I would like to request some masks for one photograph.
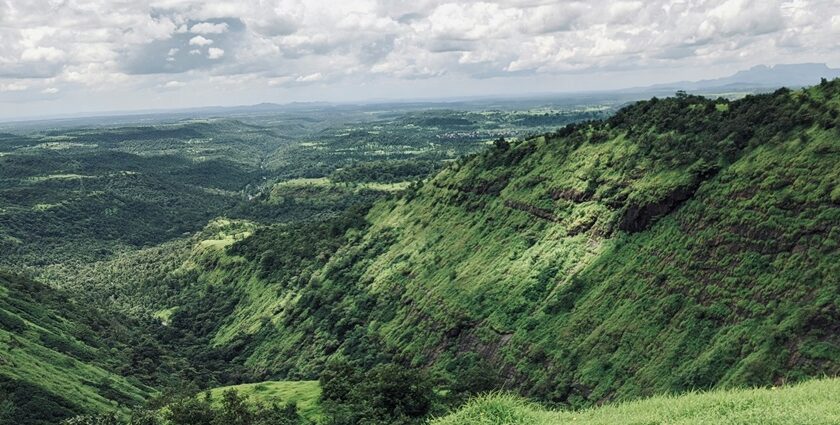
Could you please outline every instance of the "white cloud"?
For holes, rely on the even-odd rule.
[[[218,59],[224,56],[225,51],[223,50],[224,49],[212,47],[208,49],[208,58],[213,60]]]
[[[323,79],[323,75],[320,73],[314,73],[312,74],[300,76],[295,79],[296,82],[305,83],[315,82],[320,81]]]
[[[163,88],[168,89],[175,89],[183,87],[187,84],[184,83],[179,81],[172,80],[167,82],[162,85]]]
[[[54,47],[39,47],[26,48],[21,54],[20,59],[25,62],[35,62],[40,61],[57,62],[65,58],[64,52]]]
[[[42,90],[41,91],[42,94],[55,94],[59,92],[60,90],[57,88],[53,87],[49,87]]]
[[[0,77],[7,88],[33,78],[51,79],[36,86],[60,89],[63,97],[73,92],[70,85],[86,90],[146,87],[156,87],[166,81],[189,82],[225,77],[261,87],[318,89],[299,83],[358,84],[390,79],[453,78],[469,80],[516,75],[579,75],[581,71],[667,69],[738,69],[760,63],[824,61],[840,66],[840,52],[835,41],[840,33],[840,2],[833,0],[416,0],[412,2],[388,0],[218,0],[155,0],[144,2],[97,0],[57,2],[0,0]]]
[[[200,35],[194,37],[189,40],[189,45],[194,46],[205,46],[213,44],[214,41],[212,39],[208,39]]]
[[[268,78],[267,82],[268,86],[272,87],[281,86],[289,83],[293,81],[294,80],[292,77],[288,76],[283,76],[279,77],[276,77]]]
[[[595,46],[588,52],[593,56],[604,56],[617,55],[625,52],[627,48],[627,43],[622,40],[607,38],[600,38],[595,41]]]
[[[207,22],[201,22],[203,23],[196,24],[189,28],[191,33],[198,34],[219,34],[224,33],[228,31],[229,27],[227,23],[220,23],[216,24]]]
[[[28,85],[18,82],[12,82],[10,83],[0,83],[0,92],[10,92],[23,91],[28,89],[29,87]]]

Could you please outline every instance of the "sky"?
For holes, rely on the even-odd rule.
[[[150,0],[0,0],[0,119],[94,112],[306,101],[361,101],[550,93],[612,89],[675,81],[722,77],[758,64],[817,62],[840,68],[840,0],[654,0],[630,1],[503,0],[490,2],[446,0]]]

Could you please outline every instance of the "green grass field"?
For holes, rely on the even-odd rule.
[[[318,403],[321,391],[318,381],[267,381],[256,383],[214,388],[210,392],[213,399],[220,400],[223,392],[232,389],[236,390],[241,396],[247,397],[250,402],[268,404],[275,403],[296,403],[302,417],[312,421],[319,421],[322,417],[322,411]]]
[[[583,425],[618,424],[667,424],[671,425],[708,424],[759,424],[763,425],[782,424],[840,424],[840,378],[811,381],[790,387],[741,390],[730,390],[674,396],[658,396],[643,400],[599,407],[575,412],[550,411],[512,395],[489,395],[478,397],[451,415],[432,421],[431,425],[540,425],[579,424]]]

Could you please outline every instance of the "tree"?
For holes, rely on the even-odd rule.
[[[322,387],[322,405],[327,413],[329,425],[346,425],[362,423],[371,424],[409,424],[421,422],[430,411],[434,398],[434,394],[430,380],[421,371],[394,364],[379,365],[366,372],[356,370],[343,361],[330,364],[322,374],[320,380]]]
[[[360,388],[362,398],[369,401],[376,411],[382,412],[389,416],[396,417],[423,418],[431,408],[433,391],[431,384],[424,374],[415,369],[411,369],[395,364],[386,364],[374,367],[371,371],[366,374],[366,378]]]
[[[510,148],[510,144],[504,137],[500,137],[500,138],[495,140],[494,143],[494,147],[499,150],[501,151],[505,151],[509,149]]]
[[[358,372],[345,360],[337,360],[329,363],[319,377],[319,382],[322,390],[321,397],[322,400],[333,403],[343,403],[349,400],[354,389],[360,380]]]
[[[289,403],[281,406],[273,403],[270,407],[261,406],[256,413],[254,423],[256,425],[298,425],[304,422],[298,411],[295,403]]]
[[[0,403],[0,425],[10,425],[14,423],[14,417],[16,409],[14,403],[10,400],[4,398]],[[4,394],[0,394],[0,395],[5,396]]]
[[[164,417],[168,422],[178,425],[215,425],[214,419],[216,415],[210,403],[209,396],[202,398],[191,397],[187,396],[179,398],[169,405]]]
[[[250,425],[253,421],[253,414],[246,403],[246,399],[240,396],[237,391],[233,389],[229,389],[223,393],[221,403],[221,409],[216,416],[214,423],[218,425]]]
[[[139,409],[132,412],[130,420],[128,425],[160,425],[161,422],[156,411],[152,410],[144,409]]]

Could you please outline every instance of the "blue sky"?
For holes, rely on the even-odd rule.
[[[720,77],[757,64],[821,62],[840,67],[840,0],[794,0],[570,1],[516,0],[491,1],[279,0],[196,1],[186,0],[0,0],[0,118],[100,111],[300,101],[398,99],[610,89],[671,81]]]

